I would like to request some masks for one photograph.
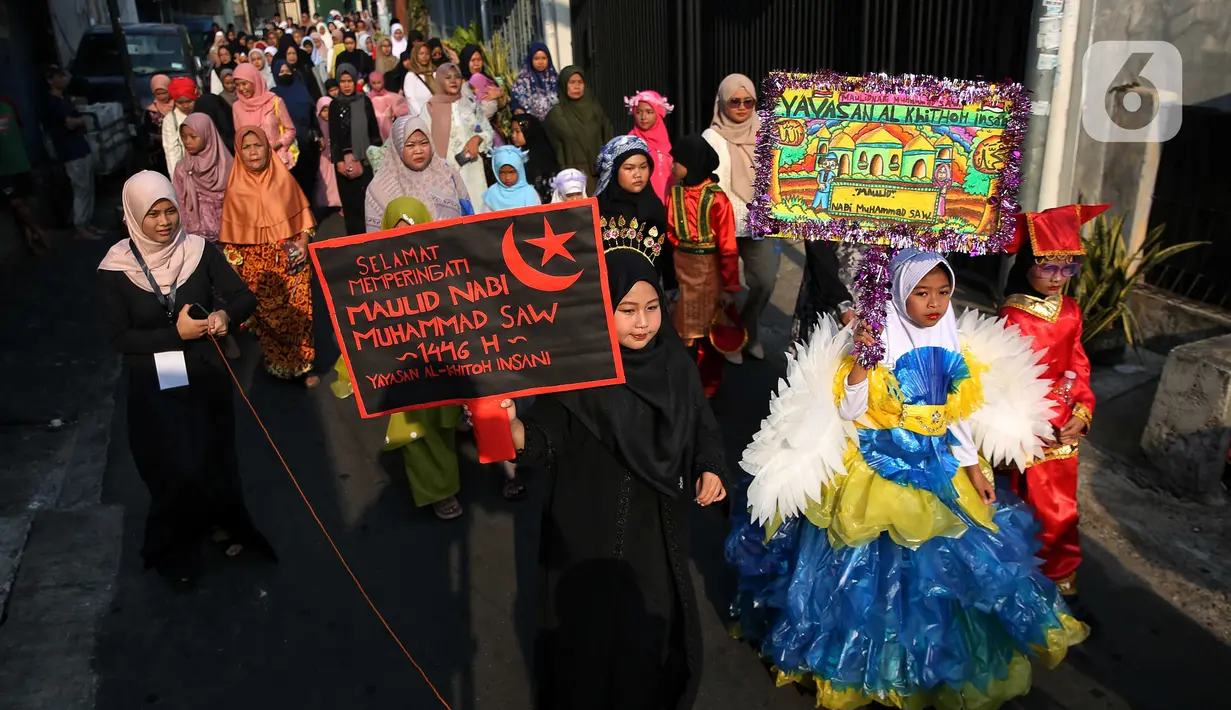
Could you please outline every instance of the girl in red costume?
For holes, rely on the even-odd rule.
[[[674,248],[674,268],[680,291],[680,298],[673,310],[673,322],[683,342],[694,351],[706,397],[713,397],[721,382],[724,359],[709,341],[711,329],[720,310],[730,309],[740,288],[738,256],[732,203],[719,185],[714,173],[719,165],[719,155],[701,136],[684,136],[675,147],[673,171],[678,183],[669,189],[667,199],[668,225],[667,237]],[[734,344],[738,351],[745,343]]]
[[[999,314],[1033,340],[1033,349],[1046,352],[1043,362],[1048,368],[1043,376],[1053,383],[1051,398],[1055,401],[1054,432],[1043,459],[1029,464],[1025,473],[1014,470],[1011,482],[1016,493],[1034,508],[1041,527],[1041,571],[1055,582],[1076,616],[1085,617],[1077,599],[1076,572],[1081,561],[1077,500],[1079,442],[1091,424],[1095,401],[1090,385],[1090,365],[1082,344],[1082,312],[1075,300],[1062,294],[1065,284],[1080,271],[1079,257],[1084,254],[1079,227],[1107,209],[1111,205],[1069,205],[1035,213],[1019,214],[1014,242],[1007,250],[1017,255],[1006,286],[1006,299]]]

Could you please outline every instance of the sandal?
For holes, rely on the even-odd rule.
[[[463,513],[462,507],[455,496],[450,496],[449,498],[432,504],[432,508],[435,515],[442,520],[451,520],[460,517]]]
[[[509,478],[504,483],[502,489],[502,495],[506,500],[515,501],[523,499],[525,497],[527,490],[525,486],[515,478]]]

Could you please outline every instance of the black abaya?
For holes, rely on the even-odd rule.
[[[539,710],[571,710],[684,709],[693,704],[702,666],[698,608],[688,569],[688,507],[695,506],[690,495],[675,497],[664,495],[627,470],[571,412],[551,395],[539,398],[525,418],[526,444],[517,460],[518,466],[546,466],[551,491],[543,517],[540,550],[539,626],[535,644],[535,670]],[[694,471],[682,471],[690,493],[695,485]]]
[[[331,161],[335,166],[344,160],[346,153],[352,153],[355,160],[361,161],[363,173],[352,180],[341,173],[337,173],[337,187],[344,214],[344,218],[348,236],[366,232],[365,213],[366,190],[374,174],[365,154],[352,151],[352,113],[361,105],[365,115],[369,146],[380,146],[382,142],[379,132],[379,127],[371,101],[365,96],[361,96],[356,100],[335,100],[331,105],[329,124],[331,143]]]
[[[100,271],[101,323],[105,337],[123,355],[128,375],[127,407],[129,442],[138,472],[150,491],[151,501],[146,520],[142,553],[146,567],[189,572],[197,565],[202,538],[215,526],[230,532],[231,540],[274,555],[268,541],[256,530],[243,503],[235,442],[231,379],[215,346],[208,338],[183,341],[155,295],[134,285],[122,271]],[[207,244],[195,272],[176,290],[175,313],[187,304],[197,304],[211,312],[217,309],[215,293],[221,296],[234,329],[253,314],[257,301],[217,248]],[[189,386],[160,391],[153,354],[183,350],[187,368]]]

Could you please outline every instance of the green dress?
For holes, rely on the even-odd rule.
[[[390,416],[385,439],[385,450],[401,449],[404,466],[416,506],[422,507],[443,501],[457,494],[461,488],[455,439],[457,426],[462,416],[462,408],[456,404],[439,407],[396,413]],[[381,229],[390,229],[409,218],[416,224],[431,222],[430,213],[422,203],[412,198],[404,197],[393,200],[387,207]],[[350,397],[354,390],[343,358],[339,358],[335,366],[339,378],[331,386],[333,393],[340,398]]]

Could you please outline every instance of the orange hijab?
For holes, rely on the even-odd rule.
[[[235,139],[236,158],[228,181],[223,207],[220,242],[241,245],[269,244],[296,237],[301,233],[316,226],[309,202],[290,173],[270,147],[263,128],[255,126],[237,128]],[[240,156],[242,143],[246,135],[254,135],[265,145],[269,153],[269,159],[265,168],[259,172],[251,171]]]

